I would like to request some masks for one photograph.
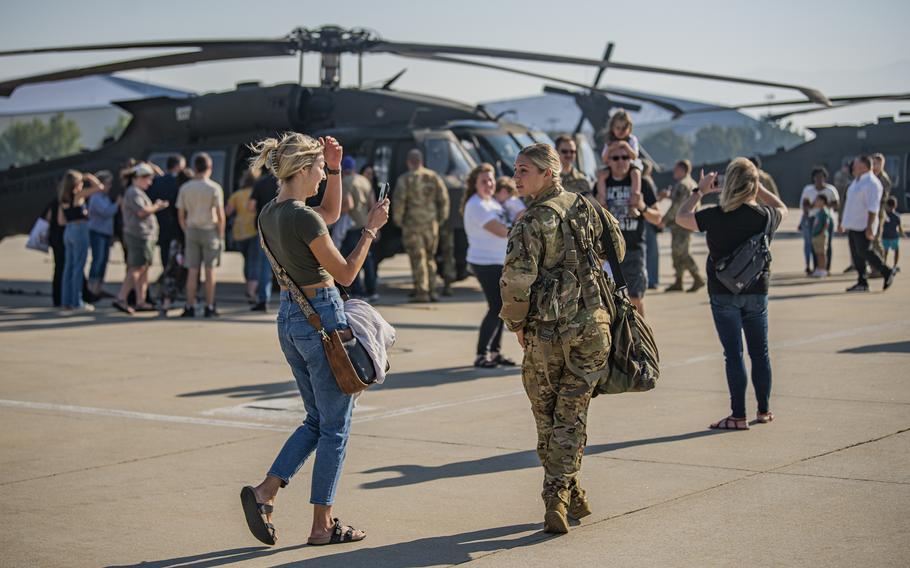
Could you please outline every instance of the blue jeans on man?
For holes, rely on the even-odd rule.
[[[759,413],[769,412],[772,377],[768,341],[768,296],[764,294],[724,295],[710,295],[711,308],[716,329],[724,351],[726,373],[731,403],[731,417],[742,419],[746,417],[745,398],[748,379],[743,354],[743,337],[744,335],[751,363],[752,382],[757,400]]]
[[[107,265],[109,261],[109,253],[112,242],[112,236],[93,230],[89,230],[89,237],[92,259],[89,271],[89,282],[93,284],[96,283],[103,283],[105,277]]]
[[[653,289],[659,287],[659,252],[656,226],[646,221],[645,226],[646,260],[646,267],[648,283],[648,288]]]
[[[345,456],[350,431],[354,397],[341,393],[325,355],[320,336],[287,291],[282,291],[277,323],[280,346],[293,373],[307,414],[303,424],[294,431],[284,444],[267,475],[282,479],[286,485],[314,451],[316,455],[313,467],[310,504],[329,505],[333,503]],[[316,297],[309,300],[328,332],[348,327],[341,298],[337,288],[320,288]]]
[[[271,265],[265,252],[261,249],[258,257],[259,261],[258,282],[258,302],[266,306],[270,300],[272,291],[272,279],[273,275]]]

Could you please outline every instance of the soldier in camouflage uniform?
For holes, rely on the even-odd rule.
[[[574,193],[585,194],[590,194],[592,189],[592,183],[584,173],[575,168],[575,162],[577,155],[577,145],[573,138],[566,134],[558,136],[554,143],[559,155],[561,170],[560,176],[561,184],[564,190]]]
[[[546,505],[545,528],[546,532],[563,533],[568,531],[568,516],[581,519],[592,511],[578,479],[586,439],[587,410],[597,382],[606,369],[610,346],[610,324],[613,307],[608,284],[601,267],[605,253],[601,238],[603,230],[608,230],[619,259],[624,257],[625,247],[618,223],[609,213],[604,212],[608,227],[604,226],[594,208],[599,206],[578,195],[564,190],[559,181],[559,160],[553,149],[544,143],[523,148],[516,161],[516,185],[521,196],[529,199],[528,209],[511,230],[500,284],[503,303],[500,316],[509,330],[516,332],[525,352],[522,370],[522,379],[536,423],[538,437],[537,452],[544,469],[543,498]]]
[[[435,284],[437,267],[435,259],[439,238],[439,227],[449,218],[449,202],[448,191],[442,179],[433,171],[423,166],[423,156],[419,150],[413,149],[408,153],[407,164],[409,171],[398,178],[393,194],[392,203],[393,220],[402,229],[402,243],[410,259],[415,293],[412,302],[427,302],[436,300],[436,291]]]
[[[691,194],[698,185],[691,176],[692,165],[688,160],[682,160],[676,163],[673,173],[675,183],[670,193],[671,205],[661,221],[661,225],[671,228],[671,249],[672,261],[675,273],[675,282],[664,290],[668,292],[683,290],[683,279],[685,271],[689,271],[694,280],[689,292],[694,292],[703,287],[706,283],[699,273],[697,265],[690,252],[690,240],[691,232],[675,223],[675,218],[680,206]]]
[[[893,184],[890,177],[884,169],[885,161],[885,156],[881,153],[876,153],[872,155],[872,171],[882,184],[883,191],[879,211],[879,224],[872,247],[883,259],[886,255],[882,243],[882,236],[884,224],[886,218],[887,204],[888,198],[890,197]],[[873,269],[872,277],[877,277],[881,275]]]
[[[461,203],[465,190],[463,182],[448,176],[445,181],[448,189],[449,206],[449,217],[440,229],[439,252],[442,258],[441,274],[444,284],[442,296],[453,296],[452,286],[457,279],[457,254],[455,242],[455,234],[457,230],[464,230],[464,223],[462,215],[458,208],[450,205]]]

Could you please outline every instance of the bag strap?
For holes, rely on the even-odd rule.
[[[773,212],[773,208],[769,206],[765,206],[766,213],[767,217],[766,224],[765,228],[763,232],[764,235],[770,242],[771,238],[772,226]]]
[[[621,266],[616,253],[612,235],[608,228],[609,222],[606,217],[603,207],[589,196],[584,196],[592,205],[600,219],[602,224],[602,229],[601,240],[606,252],[608,262],[609,262],[617,288],[616,292],[624,292],[627,288],[627,284],[622,271]]]
[[[325,337],[326,333],[320,317],[314,309],[300,288],[293,280],[286,271],[275,258],[266,241],[258,217],[257,220],[257,228],[259,232],[260,242],[262,248],[278,280],[289,292],[291,296],[299,306],[309,322],[319,333]]]

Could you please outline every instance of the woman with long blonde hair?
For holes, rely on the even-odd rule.
[[[727,167],[722,185],[717,183],[718,175],[713,172],[706,175],[702,172],[698,187],[681,206],[675,222],[685,229],[705,232],[709,253],[707,262],[708,290],[714,323],[724,351],[726,373],[731,403],[731,415],[709,425],[713,429],[747,430],[749,426],[747,419],[745,397],[748,381],[743,356],[743,337],[744,333],[752,365],[752,380],[757,400],[757,423],[769,423],[775,418],[770,409],[771,381],[772,377],[768,343],[768,290],[770,278],[770,263],[759,278],[738,293],[732,292],[718,279],[715,268],[716,261],[731,255],[741,244],[764,231],[770,217],[772,235],[788,212],[783,202],[760,183],[760,171],[749,159],[739,157],[733,160]],[[719,193],[719,205],[694,212],[702,196]]]
[[[59,186],[59,207],[57,213],[57,223],[64,227],[65,258],[62,285],[62,308],[69,313],[74,310],[94,311],[94,305],[84,303],[82,295],[84,280],[84,274],[90,246],[90,234],[88,224],[88,205],[87,201],[90,196],[103,190],[104,186],[100,182],[93,174],[69,170],[64,175]]]
[[[278,181],[279,190],[276,198],[266,203],[258,218],[261,236],[272,255],[308,299],[327,332],[348,328],[342,300],[335,281],[349,286],[360,270],[378,231],[387,221],[389,202],[385,199],[371,209],[359,243],[345,259],[332,242],[327,226],[339,220],[342,201],[340,171],[343,148],[333,137],[315,139],[292,131],[278,138],[266,138],[253,145],[252,168],[266,167]],[[280,346],[296,380],[307,414],[303,424],[290,435],[261,484],[242,488],[241,499],[248,526],[255,537],[266,544],[275,544],[278,537],[271,518],[278,490],[286,485],[315,450],[310,502],[315,506],[308,544],[319,545],[352,542],[365,538],[364,532],[345,525],[333,516],[333,505],[350,431],[353,396],[345,394],[339,389],[323,350],[321,336],[283,286],[277,321]],[[316,195],[322,181],[327,179],[326,189],[320,205],[311,208],[305,201]]]

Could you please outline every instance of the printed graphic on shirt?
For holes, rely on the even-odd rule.
[[[618,220],[619,224],[620,230],[624,232],[635,232],[639,229],[640,217],[634,217],[630,214],[629,201],[631,194],[631,184],[624,184],[620,185],[608,185],[606,188],[606,198],[607,208],[612,215]]]

